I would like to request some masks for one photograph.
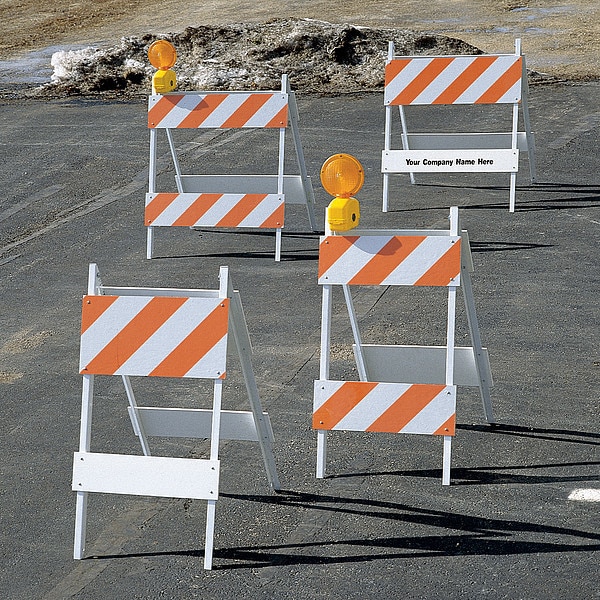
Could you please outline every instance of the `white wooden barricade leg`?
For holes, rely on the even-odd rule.
[[[148,123],[150,130],[150,162],[148,192],[146,196],[145,219],[147,230],[147,259],[154,256],[154,234],[157,227],[185,226],[190,227],[258,228],[275,229],[275,260],[280,261],[282,232],[284,225],[285,204],[305,204],[311,231],[316,229],[314,210],[315,199],[311,181],[307,173],[298,126],[299,118],[295,94],[290,88],[287,76],[283,74],[281,91],[176,93],[149,96]],[[174,129],[215,129],[276,129],[280,132],[277,151],[277,173],[273,175],[205,175],[183,174],[173,136]],[[177,193],[158,192],[157,187],[157,129],[165,129],[175,170]],[[286,132],[290,128],[299,171],[298,175],[284,174]]]
[[[186,290],[162,288],[128,288],[103,286],[96,265],[91,264],[88,293],[84,301],[80,366],[83,377],[82,404],[79,451],[75,453],[73,469],[73,490],[77,492],[74,545],[74,559],[82,559],[85,549],[88,493],[95,492],[202,499],[207,501],[207,512],[204,568],[212,568],[214,529],[219,487],[219,439],[245,440],[259,443],[269,483],[273,490],[280,490],[272,444],[273,436],[269,418],[262,409],[251,361],[251,347],[239,292],[234,290],[226,267],[221,267],[219,290]],[[94,379],[95,375],[121,375],[129,403],[129,413],[135,434],[140,438],[143,456],[91,453],[91,434]],[[204,378],[213,379],[213,399],[211,409],[138,407],[129,375]],[[227,332],[231,332],[241,363],[251,411],[222,411],[222,385],[226,375]],[[210,454],[208,460],[152,456],[148,440],[152,436],[202,438],[210,438]]]
[[[454,431],[455,411],[448,412],[455,402],[457,385],[479,386],[486,420],[494,422],[490,397],[491,373],[487,351],[481,344],[470,276],[472,265],[467,232],[459,233],[458,207],[453,207],[450,212],[450,230],[352,230],[352,238],[336,241],[336,235],[322,238],[320,248],[319,282],[323,287],[320,368],[319,381],[315,382],[315,399],[313,426],[317,431],[317,478],[326,476],[327,430],[369,430],[377,422],[373,430],[444,435],[442,485],[450,485],[451,440]],[[445,346],[387,346],[363,344],[350,290],[351,285],[444,285],[448,287],[448,305]],[[353,408],[346,414],[348,399],[363,394],[352,382],[341,383],[329,380],[331,323],[333,285],[342,285],[353,336],[356,362],[360,381],[376,386]],[[402,406],[401,396],[408,390],[397,386],[411,386],[415,393],[431,394],[434,387],[438,386],[428,408],[418,415],[410,415],[410,424],[396,430],[368,405],[370,395],[381,395],[380,403]],[[473,347],[455,347],[456,293],[458,287],[462,287]],[[379,262],[372,275],[369,271],[369,265]],[[458,255],[452,247],[456,242],[461,247]],[[449,268],[457,272],[448,279]],[[430,274],[419,278],[422,270]],[[328,250],[335,244],[338,250]],[[433,416],[436,410],[443,416]],[[382,271],[388,274],[382,280]],[[404,244],[409,250],[401,249]]]
[[[520,40],[516,40],[515,53],[510,55],[444,56],[431,57],[425,56],[395,57],[393,41],[389,43],[384,92],[385,116],[384,149],[382,153],[383,191],[383,213],[389,210],[390,174],[409,173],[411,183],[415,183],[415,173],[440,172],[494,172],[510,174],[509,212],[515,211],[516,185],[520,151],[528,155],[532,183],[536,180],[535,146],[529,118],[527,74]],[[476,105],[506,104],[512,105],[512,121],[510,129],[495,133],[410,133],[408,129],[405,106],[444,105]],[[400,119],[402,150],[394,150],[392,142],[393,106],[398,106]],[[518,132],[519,110],[522,106],[525,132]]]

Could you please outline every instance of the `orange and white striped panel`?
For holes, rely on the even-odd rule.
[[[460,286],[461,252],[461,238],[457,236],[395,236],[366,235],[362,236],[329,236],[320,238],[318,284],[349,285],[394,285],[417,286]]]
[[[196,93],[155,95],[149,97],[148,116],[148,128],[278,128],[287,127],[288,119],[288,94],[279,92],[227,93],[212,92],[201,94]]]
[[[451,436],[455,435],[456,411],[456,386],[439,385],[318,380],[314,384],[313,428],[319,430],[335,430],[422,434]]]
[[[169,193],[146,194],[145,221],[146,226],[194,226],[227,227],[231,228],[242,227],[267,228],[278,229],[283,228],[285,207],[283,195],[269,194]]]
[[[179,377],[218,379],[225,378],[229,299],[209,298],[145,296],[105,296],[87,295],[83,300],[80,357],[80,373],[85,374]]]
[[[521,56],[513,55],[483,55],[477,56],[413,57],[395,59],[386,64],[385,76],[384,105],[476,104],[516,103],[521,100],[522,87],[521,82],[523,66]]]

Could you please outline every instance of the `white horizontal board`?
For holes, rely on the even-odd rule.
[[[518,172],[519,150],[506,149],[488,150],[383,150],[382,155],[382,173],[451,172]]]
[[[183,193],[203,193],[262,194],[278,192],[278,175],[183,175],[178,178]],[[305,204],[307,200],[302,184],[301,175],[283,175],[283,190],[286,204]]]
[[[465,150],[472,149],[512,149],[512,133],[508,132],[501,132],[499,133],[409,133],[407,136],[409,150],[440,150],[445,149],[450,150],[461,149]],[[517,132],[517,149],[524,152],[528,150],[527,136],[525,132]]]
[[[150,407],[137,407],[137,415],[147,436],[166,437],[182,437],[206,439],[211,438],[212,410],[203,409],[168,408]],[[220,439],[251,441],[258,441],[258,436],[252,412],[246,411],[230,411],[222,410],[220,420]],[[262,414],[271,442],[273,441],[273,435],[270,420],[267,413]],[[134,409],[129,407],[130,415]]]
[[[445,384],[445,370],[446,346],[416,346],[394,345],[377,345],[365,344],[361,346],[367,374],[369,381],[384,382],[406,382],[424,384]],[[454,360],[454,385],[479,387],[480,383],[478,377],[473,347],[455,347]],[[483,361],[484,371],[483,376],[491,387],[492,378],[487,349],[483,348]],[[355,353],[357,348],[353,346]]]
[[[78,491],[196,499],[214,500],[218,499],[219,477],[219,461],[163,457],[138,456],[98,453],[76,452],[74,456],[72,490]]]
[[[98,287],[99,295],[135,296],[150,296],[173,297],[208,298],[221,298],[219,290],[186,289],[168,288],[153,288],[131,287],[108,286],[102,285]]]

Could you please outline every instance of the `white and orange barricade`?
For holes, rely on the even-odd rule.
[[[272,447],[273,436],[269,418],[262,410],[252,365],[250,342],[239,293],[233,289],[226,267],[221,267],[219,290],[113,287],[102,285],[96,265],[92,264],[89,272],[88,293],[83,299],[80,356],[80,372],[83,376],[82,408],[79,449],[74,455],[72,489],[77,492],[74,550],[74,559],[84,558],[88,493],[95,492],[208,500],[207,512],[204,567],[211,570],[216,505],[219,495],[219,439],[247,440],[259,443],[270,487],[277,491],[280,487]],[[134,432],[141,444],[141,455],[91,452],[92,415],[94,379],[97,375],[122,377],[129,405],[128,409]],[[213,381],[212,408],[142,407],[137,404],[131,381],[131,376],[204,379]],[[222,386],[226,375],[228,339],[237,349],[250,404],[251,411],[222,410]],[[153,436],[167,438],[189,438],[210,439],[209,459],[152,456],[148,439]]]
[[[283,75],[281,91],[231,92],[191,92],[155,94],[149,97],[148,114],[148,126],[150,130],[150,155],[149,186],[145,204],[145,224],[147,228],[147,258],[152,258],[154,250],[154,229],[158,227],[176,227],[259,228],[276,230],[275,258],[279,261],[281,250],[281,231],[284,226],[285,204],[305,204],[312,232],[316,227],[314,212],[314,194],[311,181],[307,174],[298,125],[298,111],[294,92],[290,89],[287,76]],[[237,174],[215,175],[183,174],[172,131],[183,129],[268,129],[279,133],[278,149],[273,148],[273,156],[277,161],[277,174]],[[176,192],[158,192],[157,187],[157,132],[160,128],[165,130],[175,171]],[[285,132],[290,127],[300,174],[284,174]],[[260,152],[268,152],[268,148],[262,148]]]
[[[472,291],[470,274],[473,270],[467,232],[459,232],[457,207],[452,207],[449,230],[355,230],[343,235],[325,235],[320,242],[318,283],[323,286],[320,374],[314,385],[313,428],[317,430],[317,478],[325,477],[327,431],[338,430],[420,434],[443,436],[444,443],[442,484],[450,484],[451,440],[455,433],[457,386],[479,386],[485,416],[488,422],[494,422],[490,397],[491,372],[487,350],[482,347]],[[362,343],[350,287],[359,286],[411,286],[444,287],[448,288],[448,310],[445,346],[380,345]],[[342,286],[353,335],[353,346],[359,382],[329,380],[333,286]],[[456,290],[460,287],[463,291],[472,347],[455,347]]]
[[[385,70],[384,104],[386,112],[384,148],[382,155],[383,191],[383,211],[387,212],[389,204],[389,179],[391,174],[410,173],[411,183],[415,182],[414,173],[451,173],[510,173],[510,187],[509,210],[515,212],[516,180],[519,164],[519,152],[527,153],[529,161],[531,181],[535,181],[535,147],[529,119],[527,74],[524,57],[521,53],[520,40],[516,40],[515,54],[481,55],[395,57],[393,43],[389,42],[388,59]],[[405,107],[438,105],[512,105],[512,121],[505,131],[486,133],[456,131],[428,133],[409,133]],[[394,149],[392,144],[393,110],[396,105],[399,109],[402,149]],[[522,108],[525,131],[518,131],[520,106]],[[498,120],[497,110],[490,114],[490,120]]]

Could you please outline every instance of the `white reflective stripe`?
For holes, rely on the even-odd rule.
[[[339,282],[345,283],[351,279],[390,241],[391,237],[381,236],[360,236],[360,238],[346,250],[342,256],[319,278],[319,283]]]
[[[257,227],[266,221],[283,203],[283,196],[279,196],[274,194],[269,194],[239,223],[238,227]]]
[[[360,403],[356,406],[332,428],[335,430],[353,430],[364,431],[388,409],[396,403],[399,399],[411,386],[410,384],[394,384],[390,385],[378,384],[363,399]]]
[[[154,298],[141,296],[120,296],[93,322],[81,336],[80,349],[80,371],[84,369],[94,357],[98,355],[109,342],[135,317]]]
[[[249,127],[263,127],[273,119],[279,112],[283,108],[287,105],[288,101],[287,94],[273,94],[265,104],[247,121],[246,126]],[[286,126],[288,124],[283,122],[282,127]]]
[[[170,355],[175,348],[219,305],[220,300],[188,298],[180,308],[157,329],[138,350],[129,357],[114,374],[148,374],[159,364]]]
[[[345,382],[343,381],[316,380],[314,383],[313,406],[313,412],[315,412],[333,395],[338,391]]]
[[[174,199],[155,219],[150,225],[163,226],[170,226],[196,201],[200,194],[179,194]]]
[[[401,433],[429,434],[433,433],[455,413],[456,395],[456,386],[447,386],[410,421],[401,429]]]
[[[184,119],[188,117],[189,113],[202,103],[206,95],[184,95],[165,116],[156,126],[163,127],[176,128]]]
[[[462,74],[474,61],[476,57],[469,57],[460,60],[454,59],[411,103],[417,104],[431,104],[447,89],[449,85],[459,78]]]
[[[186,377],[193,377],[197,378],[202,377],[216,378],[218,374],[224,374],[226,370],[227,336],[226,333],[221,340],[216,344],[183,376]]]
[[[499,56],[480,76],[462,95],[458,97],[454,103],[458,104],[462,103],[466,104],[470,104],[474,103],[494,85],[513,65],[520,58],[516,56]],[[520,99],[521,91],[521,83],[520,78],[515,84],[498,102],[515,102]]]
[[[394,101],[397,96],[430,64],[433,58],[421,58],[417,60],[411,60],[403,69],[389,84],[385,86],[384,93],[384,99],[386,103],[390,103]]]
[[[238,204],[245,194],[225,194],[198,219],[195,223],[196,226],[211,226],[215,225],[223,219],[231,210],[234,206]]]
[[[507,93],[498,100],[497,103],[509,103],[520,102],[522,95],[522,89],[521,80],[518,80],[507,92]]]
[[[230,94],[216,107],[212,111],[200,125],[203,128],[219,128],[226,120],[230,118],[239,107],[246,101],[250,94]]]
[[[397,268],[393,271],[382,281],[380,285],[412,285],[432,267],[433,267],[451,246],[450,240],[459,238],[449,238],[428,236],[399,264]],[[460,274],[460,267],[457,260],[457,274]]]

